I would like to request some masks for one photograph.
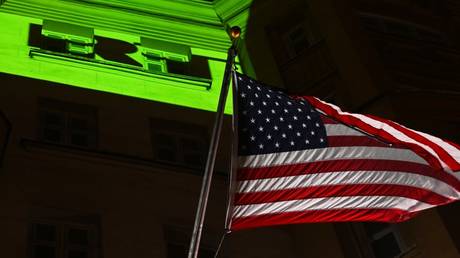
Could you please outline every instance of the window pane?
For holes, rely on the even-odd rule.
[[[190,150],[197,151],[201,151],[202,149],[202,144],[198,141],[194,139],[188,138],[182,138],[181,141],[181,146],[185,151]]]
[[[74,117],[70,119],[70,128],[73,130],[88,130],[89,126],[88,124],[88,120],[81,118],[76,118]]]
[[[173,136],[167,134],[157,133],[159,134],[155,134],[155,141],[157,145],[166,146],[170,146],[171,148],[175,148],[175,140]]]
[[[62,142],[62,133],[61,131],[57,129],[53,129],[45,128],[43,132],[43,136],[44,140],[54,142]]]
[[[56,227],[52,225],[40,224],[35,224],[34,227],[35,228],[35,232],[34,239],[37,240],[44,241],[55,242],[56,240]]]
[[[72,133],[71,136],[70,143],[74,145],[83,146],[89,146],[89,144],[88,135],[79,133]]]
[[[392,233],[390,233],[377,240],[372,243],[372,248],[376,257],[377,258],[392,258],[396,256],[401,253],[401,251],[397,242],[397,241]]]
[[[62,127],[64,123],[64,118],[62,114],[45,111],[44,114],[44,119],[45,125],[61,126]]]
[[[43,246],[37,245],[39,246],[34,246],[33,253],[33,257],[36,258],[55,258],[56,256],[56,252],[54,247],[47,246]]]
[[[88,231],[83,229],[69,229],[68,234],[68,240],[69,244],[86,245],[88,244]]]

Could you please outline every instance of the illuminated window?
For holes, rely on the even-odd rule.
[[[194,168],[200,168],[204,165],[207,147],[206,133],[206,129],[202,126],[175,121],[171,121],[162,119],[152,119],[152,140],[155,158],[159,161]]]
[[[48,99],[41,99],[39,102],[39,138],[45,141],[60,144],[70,145],[80,147],[95,147],[97,140],[97,118],[96,109],[88,106]]]
[[[60,222],[33,222],[30,227],[29,258],[95,258],[99,257],[98,252],[99,247],[97,227],[93,225],[68,224]]]

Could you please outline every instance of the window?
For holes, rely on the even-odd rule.
[[[206,132],[206,128],[202,126],[175,121],[171,121],[162,119],[152,119],[151,125],[152,129],[152,139],[155,158],[159,161],[180,165],[193,168],[200,168],[204,165],[207,147]]]
[[[42,221],[32,223],[30,228],[29,257],[32,258],[94,258],[98,257],[98,242],[97,227],[93,225],[68,224],[60,222],[43,222]]]
[[[312,27],[308,21],[304,21],[291,27],[283,36],[285,47],[289,57],[293,58],[300,54],[304,50],[309,48],[320,40],[314,31]]]
[[[367,223],[364,225],[369,240],[371,245],[372,250],[376,258],[391,258],[396,257],[405,251],[405,246],[403,243],[398,230],[396,226],[391,224],[379,223]]]
[[[41,99],[39,102],[39,138],[45,141],[59,144],[63,144],[87,148],[96,146],[97,130],[97,116],[95,108],[84,105],[69,103],[48,99]]]

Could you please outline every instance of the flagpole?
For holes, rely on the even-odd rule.
[[[192,235],[188,254],[188,258],[197,258],[199,249],[203,226],[207,205],[216,155],[222,127],[225,104],[229,88],[231,72],[233,68],[235,58],[237,54],[236,47],[237,40],[239,39],[241,31],[239,27],[232,27],[230,36],[232,40],[232,44],[228,51],[224,75],[218,104],[216,116],[211,138],[204,175],[203,176],[201,191]]]
[[[227,206],[225,226],[225,235],[231,232],[230,227],[231,229],[231,220],[233,204],[233,196],[236,178],[235,180],[238,164],[238,79],[235,69],[232,72],[233,107],[232,126],[232,142],[231,151],[232,151],[230,172],[228,177],[229,185],[228,191]]]

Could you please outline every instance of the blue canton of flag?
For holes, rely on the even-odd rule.
[[[320,118],[319,113],[315,111],[307,101],[300,99],[294,99],[282,92],[264,87],[257,82],[248,77],[240,74],[238,78],[240,87],[239,92],[238,112],[239,116],[239,155],[250,155],[292,151],[299,150],[321,148],[327,147],[327,140],[325,128]]]

